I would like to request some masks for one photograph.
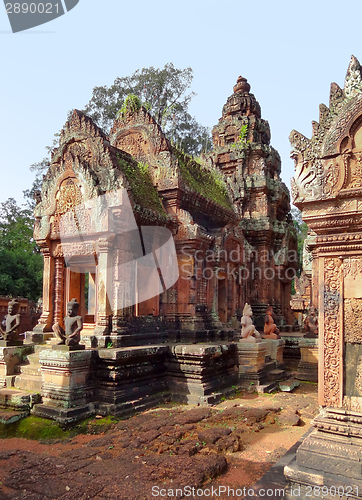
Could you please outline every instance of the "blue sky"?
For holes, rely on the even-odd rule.
[[[0,5],[0,32],[2,75],[0,80],[1,112],[0,136],[1,146],[0,164],[1,168],[0,203],[11,197],[23,204],[22,191],[31,186],[34,176],[29,170],[30,165],[46,156],[45,146],[50,145],[54,134],[63,126],[69,109],[83,108],[90,98],[94,86],[110,85],[116,77],[129,75],[137,69],[150,66],[162,67],[170,61],[178,68],[191,67],[194,71],[192,90],[198,93],[191,103],[190,111],[202,125],[211,127],[218,122],[222,109],[239,75],[247,78],[256,97],[261,105],[263,118],[269,121],[272,134],[272,144],[282,156],[282,176],[289,188],[294,168],[289,156],[290,148],[288,137],[293,128],[310,137],[312,120],[318,120],[318,105],[322,102],[328,105],[330,82],[335,81],[343,87],[345,75],[352,53],[362,62],[362,40],[359,22],[362,12],[361,0],[344,3],[324,0],[304,2],[259,0],[259,2],[186,0],[182,2],[152,1],[80,0],[78,5],[67,14],[51,22],[28,31],[12,34],[4,6]]]

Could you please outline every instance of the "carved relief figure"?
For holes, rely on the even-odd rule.
[[[0,327],[0,331],[2,335],[3,340],[12,342],[13,341],[18,340],[18,336],[21,318],[19,312],[19,301],[13,300],[8,303],[8,313],[5,317],[6,324],[5,331]]]
[[[260,333],[258,332],[253,324],[251,317],[253,313],[252,314],[252,309],[250,305],[246,303],[243,310],[243,315],[241,319],[241,323],[242,327],[241,332],[241,337],[240,342],[257,342],[257,339],[260,339],[261,337]]]
[[[272,306],[268,306],[266,312],[264,329],[264,333],[263,338],[268,339],[278,339],[280,338],[279,334],[279,330],[276,325],[274,321],[273,314],[273,310]]]
[[[70,346],[79,345],[80,339],[80,333],[83,327],[83,322],[81,316],[78,316],[79,304],[76,299],[72,299],[67,305],[67,315],[64,319],[65,331],[57,322],[53,326],[53,330],[55,334],[60,340],[59,345],[65,345]]]
[[[316,309],[312,306],[309,311],[309,313],[305,320],[305,325],[308,331],[308,333],[304,336],[307,338],[314,338],[319,335],[318,334],[318,319],[316,315],[317,313]]]

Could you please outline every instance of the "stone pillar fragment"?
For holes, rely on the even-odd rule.
[[[266,348],[266,344],[265,340],[260,342],[251,343],[245,342],[241,342],[237,343],[238,359],[239,364],[238,368],[239,372],[239,385],[244,388],[248,388],[254,385],[256,389],[260,385],[265,384],[267,379],[265,364]]]
[[[299,343],[301,358],[298,368],[296,379],[304,381],[318,382],[318,346],[319,342],[318,338],[314,339],[310,338],[303,338],[299,339]]]
[[[91,380],[91,368],[92,350],[73,350],[67,346],[54,346],[55,348],[41,351],[39,357],[42,370],[42,404],[35,405],[33,412],[34,414],[45,418],[49,418],[60,422],[66,424],[72,423],[95,413],[94,405],[90,402],[93,398],[93,388]]]

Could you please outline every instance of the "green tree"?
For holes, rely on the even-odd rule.
[[[291,208],[291,214],[293,219],[293,223],[296,231],[297,239],[297,249],[299,261],[299,265],[297,270],[297,274],[299,277],[302,271],[303,255],[303,251],[304,241],[307,235],[308,231],[308,227],[306,223],[302,219],[302,215],[301,211],[297,208]]]
[[[92,97],[84,109],[84,113],[91,117],[98,126],[108,133],[127,96],[131,94],[139,96],[143,105],[147,108],[169,138],[175,143],[179,144],[186,153],[196,156],[202,152],[211,148],[211,142],[209,130],[198,123],[188,112],[188,106],[195,93],[189,91],[193,77],[193,72],[190,67],[182,70],[175,68],[171,62],[161,69],[150,67],[135,71],[131,76],[118,77],[110,87],[102,86],[94,88]]]
[[[83,110],[104,132],[109,133],[112,125],[124,105],[126,97],[133,94],[139,97],[142,103],[154,117],[170,140],[186,153],[193,156],[199,156],[201,152],[209,151],[212,145],[210,129],[201,125],[188,113],[188,106],[195,93],[189,91],[193,77],[193,72],[190,67],[182,70],[175,68],[171,62],[161,69],[150,67],[135,71],[131,76],[118,77],[110,87],[104,86],[95,87],[90,100]],[[43,160],[30,166],[30,170],[37,174],[32,187],[23,193],[30,207],[35,207],[34,194],[41,188],[42,176],[47,170],[49,166],[49,158],[45,157]],[[59,131],[54,137],[52,146],[47,146],[48,154],[59,144]],[[68,119],[72,112],[68,111]]]
[[[14,199],[10,198],[7,201],[0,204],[0,292],[2,295],[17,296],[22,296],[36,301],[41,295],[42,291],[42,279],[43,259],[35,242],[33,236],[33,218],[32,211],[29,207],[25,208],[19,207]]]

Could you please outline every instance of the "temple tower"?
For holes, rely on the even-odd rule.
[[[211,156],[212,161],[224,174],[228,184],[231,198],[240,218],[240,226],[251,248],[251,260],[250,271],[253,284],[251,303],[258,326],[263,323],[264,314],[268,304],[272,305],[279,321],[292,321],[289,305],[291,286],[297,264],[296,249],[296,239],[290,213],[290,204],[289,191],[280,178],[281,164],[279,154],[270,144],[270,130],[268,122],[261,118],[261,108],[255,97],[250,91],[250,86],[245,78],[239,76],[232,95],[228,99],[222,110],[222,116],[212,132],[214,150]]]

